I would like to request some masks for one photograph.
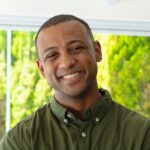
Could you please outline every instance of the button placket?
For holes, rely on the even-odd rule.
[[[81,138],[86,138],[88,135],[88,131],[84,129],[79,129],[79,134]]]
[[[79,132],[79,140],[78,138],[80,145],[79,143],[79,148],[77,148],[83,150],[86,149],[88,150],[89,148],[89,141],[90,139],[88,134],[89,134],[87,130],[83,129],[80,129]]]

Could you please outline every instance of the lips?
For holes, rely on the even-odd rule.
[[[71,86],[69,85],[73,86],[81,81],[83,74],[81,71],[77,71],[77,72],[66,73],[60,77],[60,81],[65,84]]]
[[[57,78],[61,78],[68,79],[76,77],[83,72],[85,71],[80,67],[75,67],[73,68],[68,69],[60,68],[58,69],[56,73]]]
[[[62,76],[62,78],[67,79],[72,79],[78,77],[80,73],[78,72],[74,72],[76,73],[73,73]]]

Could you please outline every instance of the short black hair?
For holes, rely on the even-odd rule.
[[[35,45],[37,45],[37,39],[40,32],[41,31],[51,26],[59,24],[63,22],[72,21],[77,21],[84,25],[85,29],[86,27],[87,32],[89,35],[92,41],[94,41],[94,38],[91,30],[88,24],[83,20],[75,16],[66,14],[60,14],[62,15],[58,15],[51,17],[53,18],[48,19],[47,21],[42,24],[37,33],[35,39]]]

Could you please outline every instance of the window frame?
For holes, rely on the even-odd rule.
[[[120,34],[135,35],[140,35],[149,36],[150,34],[150,20],[146,21],[140,20],[142,21],[122,20],[113,20],[89,19],[85,19],[83,18],[90,26],[92,30],[102,33]],[[49,18],[47,17],[40,17],[22,16],[14,16],[4,15],[0,15],[0,29],[22,30],[37,31],[41,24]]]

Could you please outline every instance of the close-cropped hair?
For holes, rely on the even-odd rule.
[[[87,32],[93,42],[94,40],[94,38],[91,30],[88,24],[83,20],[75,16],[66,14],[60,14],[62,15],[57,15],[49,19],[45,22],[42,24],[37,33],[35,39],[35,45],[37,45],[37,39],[40,32],[41,31],[51,26],[53,26],[64,22],[71,21],[77,21],[81,23],[86,28]]]

